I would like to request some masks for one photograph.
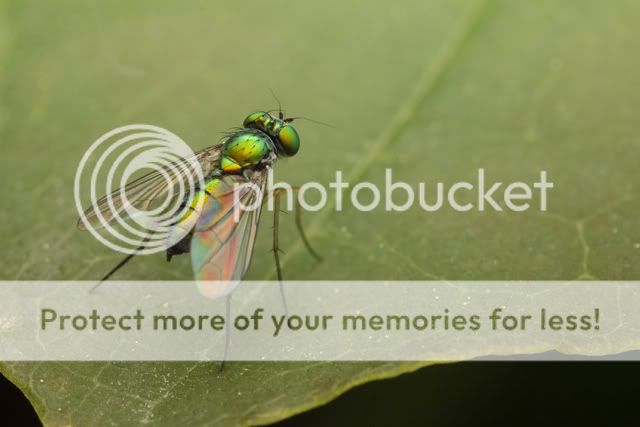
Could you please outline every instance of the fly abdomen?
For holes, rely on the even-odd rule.
[[[187,208],[180,219],[176,221],[174,228],[169,234],[168,240],[167,259],[169,260],[175,255],[190,252],[190,245],[193,232],[197,230],[205,230],[213,227],[227,215],[232,214],[234,185],[240,178],[233,176],[217,176],[208,179],[202,189],[198,189],[190,200],[185,200],[182,205],[182,209]]]

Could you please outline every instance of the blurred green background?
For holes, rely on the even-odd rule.
[[[417,208],[403,214],[329,210],[305,215],[310,237],[326,260],[315,264],[300,246],[291,219],[284,218],[282,237],[286,279],[638,279],[640,267],[640,234],[637,166],[640,152],[640,55],[640,3],[633,1],[422,0],[397,2],[67,1],[8,1],[0,3],[0,176],[4,187],[0,215],[2,279],[97,279],[121,257],[75,229],[72,183],[77,164],[89,144],[109,129],[131,123],[149,123],[170,129],[196,149],[215,143],[226,129],[238,125],[249,111],[276,107],[269,90],[275,91],[289,115],[304,115],[332,124],[337,130],[300,121],[302,148],[297,157],[278,163],[275,177],[295,184],[311,181],[329,182],[339,168],[350,181],[384,182],[384,167],[394,168],[394,178],[412,183],[472,180],[480,166],[496,181],[533,181],[544,168],[556,186],[549,201],[550,212],[457,213],[447,209],[429,215]],[[356,384],[416,369],[423,364],[374,363],[364,364],[232,364],[223,376],[208,364],[2,364],[0,370],[26,393],[47,425],[131,422],[229,424],[274,421],[325,402]],[[116,276],[120,279],[189,279],[191,272],[186,256],[167,264],[161,255],[136,259]],[[262,226],[249,279],[274,278],[268,225]]]

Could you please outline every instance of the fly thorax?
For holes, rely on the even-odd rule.
[[[236,173],[240,172],[244,169],[259,165],[264,158],[271,152],[271,146],[269,137],[262,132],[251,130],[243,130],[231,136],[225,143],[223,148],[220,167],[224,172],[231,173]]]

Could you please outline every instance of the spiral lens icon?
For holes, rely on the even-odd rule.
[[[111,249],[128,254],[150,254],[163,251],[181,241],[191,230],[187,227],[176,226],[194,210],[200,211],[202,201],[196,196],[197,190],[204,187],[203,169],[193,151],[181,138],[164,128],[146,124],[133,124],[114,129],[98,138],[84,154],[76,172],[74,187],[74,196],[77,210],[80,216],[79,227],[90,231],[93,236]],[[82,190],[89,187],[90,207],[84,211],[81,199]]]

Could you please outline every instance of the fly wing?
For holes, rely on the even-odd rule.
[[[125,201],[131,206],[139,210],[145,211],[153,207],[154,201],[160,200],[171,189],[176,189],[183,185],[187,189],[190,175],[194,181],[198,181],[195,172],[198,165],[201,169],[204,178],[212,173],[220,156],[222,143],[198,151],[192,156],[166,166],[161,169],[149,173],[127,184],[122,188],[115,191],[109,195],[104,196],[86,210],[78,221],[78,229],[86,229],[87,223],[98,229],[104,225],[100,220],[101,215],[105,223],[111,223],[117,215],[124,219],[127,215]],[[168,182],[163,171],[167,172],[172,179]],[[179,174],[172,173],[172,170],[180,170]],[[110,206],[109,200],[113,203],[113,210]],[[177,195],[178,191],[173,192]]]
[[[195,227],[191,243],[191,257],[193,270],[202,292],[208,297],[215,298],[228,294],[244,276],[250,264],[258,226],[267,179],[268,169],[266,168],[252,175],[250,182],[256,187],[239,187],[235,194],[227,192],[212,195],[205,204]],[[256,208],[249,210],[242,210],[240,204]],[[261,191],[255,191],[257,187]]]

